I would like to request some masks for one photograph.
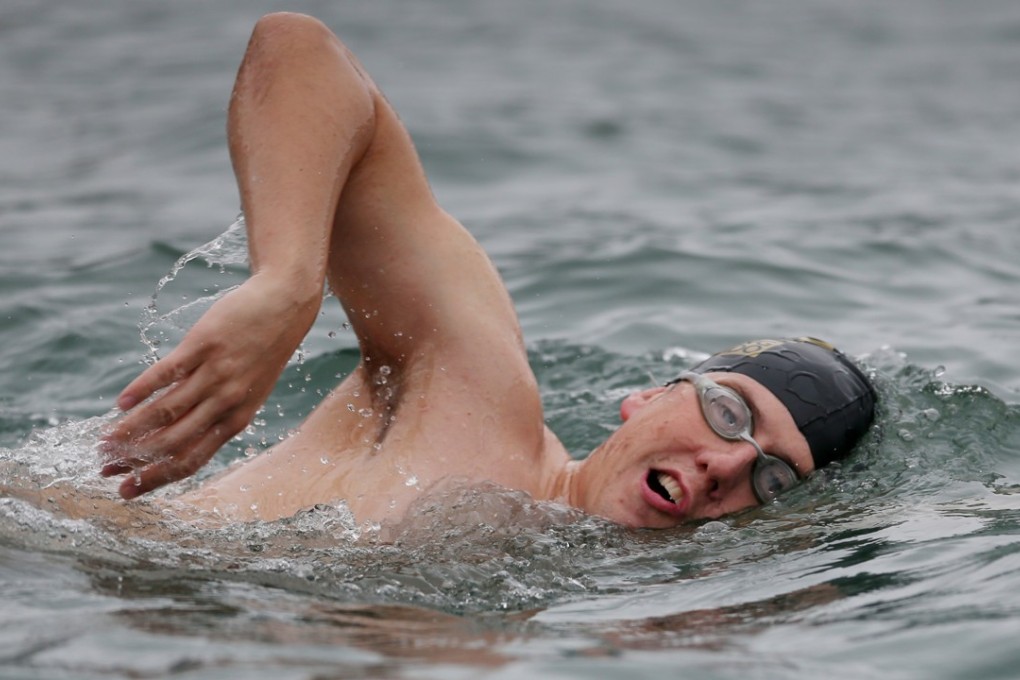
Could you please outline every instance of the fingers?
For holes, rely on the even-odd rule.
[[[104,465],[99,472],[102,477],[110,477],[130,473],[136,466],[131,463],[133,462],[141,463],[139,461],[126,461],[118,460],[118,461]]]
[[[170,426],[187,416],[206,397],[204,382],[194,375],[188,379],[175,385],[168,391],[123,417],[106,433],[101,450],[104,454],[115,454],[122,445],[132,441],[138,442],[154,434],[159,430]],[[194,424],[198,429],[192,431],[203,431],[211,425],[212,419],[205,422],[200,421]]]
[[[150,435],[144,436],[136,445],[108,441],[103,443],[103,451],[108,460],[99,473],[106,477],[126,474],[131,475],[120,485],[120,493],[124,499],[131,499],[164,485],[191,476],[210,460],[217,450],[248,423],[247,411],[234,409],[225,416],[206,400],[182,418]],[[213,422],[211,427],[203,424]]]
[[[199,364],[201,359],[200,354],[183,351],[179,347],[163,359],[157,362],[144,371],[121,392],[117,400],[117,407],[126,412],[143,401],[159,390],[182,380],[194,371]]]
[[[132,446],[104,439],[99,445],[99,451],[103,464],[100,470],[101,477],[110,477],[128,473],[149,464],[153,461],[153,457],[138,446]]]
[[[196,473],[216,452],[229,437],[224,427],[216,426],[203,434],[191,449],[185,453],[165,458],[133,472],[119,487],[119,494],[126,500],[130,500],[170,483],[184,479]]]
[[[212,430],[222,433],[221,445],[244,427],[248,422],[247,412],[234,405],[226,406],[221,402],[206,398],[192,409],[191,400],[203,398],[202,389],[193,385],[184,385],[129,416],[99,445],[106,464],[100,472],[105,476],[111,476],[138,469],[156,461],[178,456],[180,452],[192,450],[197,438]],[[162,400],[171,403],[161,405]],[[136,419],[127,423],[128,418]]]

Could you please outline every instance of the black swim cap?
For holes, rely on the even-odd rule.
[[[698,373],[719,372],[739,373],[756,380],[776,396],[790,412],[798,428],[807,440],[816,468],[845,457],[868,428],[873,419],[876,394],[869,380],[852,361],[830,344],[814,338],[775,339],[754,340],[715,354],[690,370]]]

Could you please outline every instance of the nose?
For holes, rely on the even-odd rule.
[[[751,470],[757,457],[756,449],[750,442],[742,441],[720,441],[718,446],[714,446],[699,453],[696,458],[696,462],[705,472],[707,476],[713,483],[714,488],[720,490],[728,490],[748,482]]]

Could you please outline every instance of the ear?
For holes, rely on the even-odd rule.
[[[629,394],[622,402],[620,408],[621,419],[625,422],[635,413],[654,400],[668,388],[663,386],[659,386]]]

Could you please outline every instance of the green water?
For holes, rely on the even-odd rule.
[[[585,455],[616,423],[618,401],[631,389],[662,381],[708,352],[754,336],[811,334],[833,340],[875,374],[883,402],[877,427],[847,464],[823,471],[775,505],[670,532],[634,532],[500,490],[458,490],[423,503],[408,522],[374,531],[355,528],[342,508],[321,508],[284,522],[202,529],[146,503],[128,526],[100,517],[80,520],[14,498],[0,498],[0,678],[661,678],[1016,678],[1020,672],[1020,373],[1013,354],[1020,345],[1020,87],[1020,6],[1007,0],[834,3],[800,0],[642,3],[425,0],[412,3],[303,3],[352,45],[412,130],[440,201],[470,228],[491,254],[516,301],[550,424],[574,455]],[[153,350],[163,352],[211,296],[243,279],[245,269],[219,252],[193,260],[161,289],[159,282],[180,258],[224,232],[238,210],[222,132],[227,94],[251,24],[274,3],[145,3],[105,0],[85,4],[10,0],[0,15],[0,483],[25,489],[52,483],[86,506],[111,498],[112,486],[96,477],[93,447],[113,400]],[[281,438],[356,361],[355,342],[333,300],[256,423],[211,465],[210,472]]]

